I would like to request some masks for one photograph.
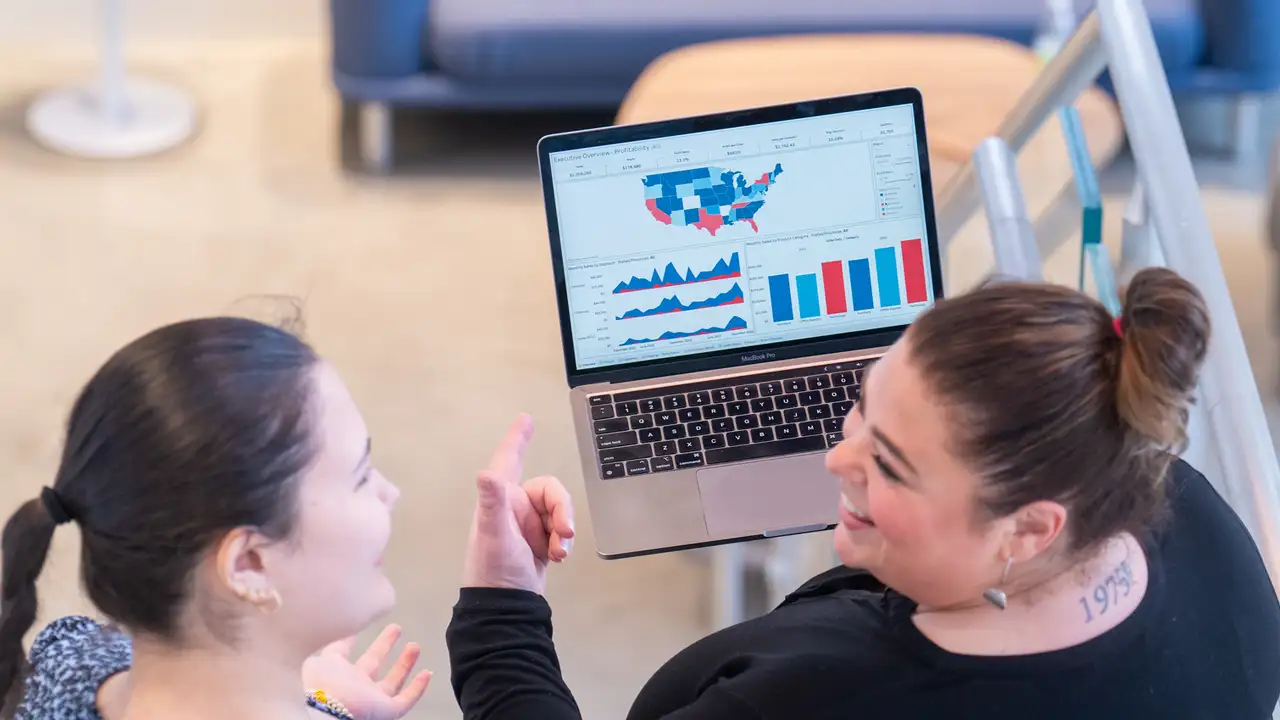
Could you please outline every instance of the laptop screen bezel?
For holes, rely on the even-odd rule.
[[[913,112],[920,172],[920,180],[934,301],[941,299],[943,284],[922,98],[918,88],[906,87],[823,99],[629,125],[613,126],[549,135],[540,139],[537,150],[550,244],[550,250],[567,380],[570,387],[601,383],[618,383],[664,376],[730,368],[831,353],[849,352],[886,346],[900,337],[909,324],[775,343],[579,370],[577,367],[550,159],[552,153],[771,123],[911,104]]]

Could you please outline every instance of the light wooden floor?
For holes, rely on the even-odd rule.
[[[528,468],[560,475],[580,496],[581,482],[570,432],[539,189],[532,165],[531,130],[508,122],[422,123],[408,146],[413,168],[393,180],[358,178],[342,172],[338,149],[338,107],[328,84],[324,49],[317,41],[252,41],[139,46],[133,66],[190,87],[202,105],[202,133],[193,143],[163,157],[116,165],[59,158],[33,146],[21,131],[21,111],[33,93],[51,85],[92,75],[91,55],[33,47],[0,49],[0,367],[0,511],[33,496],[54,474],[61,423],[77,388],[113,349],[158,324],[194,315],[238,311],[270,315],[271,303],[239,301],[255,293],[304,296],[311,340],[341,368],[375,432],[378,465],[404,489],[389,565],[401,594],[395,618],[425,645],[428,665],[442,672],[415,718],[458,717],[448,686],[442,635],[460,576],[460,555],[469,516],[473,472],[514,413],[531,410],[541,423]],[[589,718],[621,717],[637,689],[661,661],[706,630],[707,576],[697,555],[669,556],[607,563],[592,557],[589,520],[582,512],[580,555],[553,573],[551,592],[564,668]],[[1261,234],[1261,203],[1253,194],[1207,189],[1205,197],[1256,367],[1276,367],[1269,332],[1271,279]],[[43,618],[86,609],[75,587],[77,538],[62,531],[42,582]],[[1116,229],[1122,199],[1109,206],[1108,227]]]

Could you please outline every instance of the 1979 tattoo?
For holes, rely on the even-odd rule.
[[[1094,608],[1098,609],[1098,616],[1105,614],[1109,608],[1131,593],[1133,577],[1132,569],[1127,560],[1123,560],[1117,565],[1113,572],[1094,588],[1091,598],[1087,596],[1080,597],[1079,601],[1086,613],[1086,624],[1094,619]]]

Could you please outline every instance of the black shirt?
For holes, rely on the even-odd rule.
[[[812,579],[769,614],[710,635],[675,656],[652,677],[633,704],[629,720],[758,720],[906,718],[1205,718],[1243,720],[1270,718],[1280,695],[1280,603],[1257,550],[1241,521],[1200,473],[1179,460],[1170,475],[1170,516],[1147,544],[1149,575],[1147,593],[1132,614],[1109,632],[1071,648],[1032,655],[987,658],[945,652],[920,633],[911,619],[916,604],[863,571],[838,568]],[[550,610],[542,596],[521,591],[463,589],[447,634],[455,694],[467,720],[560,720],[581,715],[560,673],[552,639]]]

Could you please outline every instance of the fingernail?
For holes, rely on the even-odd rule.
[[[570,553],[573,545],[573,538],[569,538],[561,540],[562,549],[566,555]]]

